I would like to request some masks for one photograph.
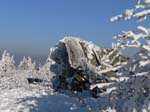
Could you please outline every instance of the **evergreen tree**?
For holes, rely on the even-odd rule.
[[[2,71],[6,71],[4,72],[14,70],[16,68],[15,65],[14,56],[11,56],[10,53],[9,53],[5,50],[3,53],[2,57],[0,61],[0,70]]]
[[[18,66],[19,69],[24,70],[35,70],[35,67],[36,65],[34,61],[33,63],[31,57],[26,57],[28,58],[24,57],[23,58],[22,62],[21,60],[20,63]]]

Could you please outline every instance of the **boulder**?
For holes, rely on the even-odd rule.
[[[121,63],[126,61],[129,59],[124,56],[123,56],[116,51],[110,48],[107,48],[99,47],[91,42],[83,40],[79,38],[75,37],[65,37],[57,43],[57,45],[52,48],[51,48],[49,56],[54,62],[56,63],[51,66],[51,71],[52,71],[58,75],[58,80],[60,75],[65,76],[68,82],[69,85],[69,82],[73,82],[68,79],[69,78],[74,77],[75,74],[76,76],[77,71],[82,71],[80,74],[82,75],[77,77],[81,77],[81,80],[84,75],[89,78],[88,79],[90,84],[95,83],[97,79],[102,79],[107,80],[107,78],[105,77],[112,76],[112,75],[105,73],[106,74],[101,74],[99,71],[103,70]],[[110,73],[113,74],[116,78],[115,72],[114,73]],[[83,84],[82,81],[79,83],[76,84]],[[79,86],[83,86],[85,85],[81,85]]]

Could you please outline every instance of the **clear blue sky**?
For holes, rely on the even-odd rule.
[[[126,8],[132,7],[134,0],[0,0],[0,46],[1,50],[6,49],[17,55],[17,54],[22,55],[24,54],[33,56],[37,55],[42,56],[47,55],[49,51],[49,47],[55,44],[62,38],[65,36],[77,36],[87,40],[91,40],[98,45],[103,46],[111,46],[112,36],[113,36],[123,30],[134,28],[138,25],[133,20],[129,21],[116,22],[112,23],[108,20],[113,16],[122,12]]]

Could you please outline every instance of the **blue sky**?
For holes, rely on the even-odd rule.
[[[80,37],[84,39],[92,41],[98,45],[103,46],[111,46],[112,40],[112,36],[118,33],[122,30],[128,30],[126,29],[136,28],[137,24],[134,20],[129,21],[115,22],[111,23],[109,18],[122,12],[126,8],[130,8],[133,4],[135,0],[131,1],[132,0],[0,0],[0,46],[1,50],[6,49],[17,55],[43,56],[47,55],[49,51],[49,47],[55,44],[62,38],[65,36],[75,36]]]

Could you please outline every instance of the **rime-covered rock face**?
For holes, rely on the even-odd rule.
[[[71,68],[68,60],[68,56],[66,48],[64,43],[60,41],[56,46],[51,48],[50,51],[50,53],[48,57],[49,59],[53,60],[53,64],[51,64],[50,69],[50,70],[56,74],[61,75],[59,74],[64,74],[71,75],[72,73],[72,68]]]
[[[81,69],[79,68],[83,66],[82,64],[82,60],[84,60],[88,63],[96,67],[102,65],[103,63],[103,61],[107,61],[110,65],[117,65],[115,64],[123,62],[127,60],[127,58],[122,56],[123,55],[118,54],[118,52],[111,50],[113,49],[107,48],[101,48],[95,45],[91,42],[86,41],[78,38],[70,37],[66,37],[60,41],[53,49],[52,53],[51,54],[51,58],[54,59],[57,64],[63,64],[67,65],[69,64],[72,68],[77,69]],[[112,59],[115,57],[114,62],[112,62]],[[114,56],[118,55],[117,57]]]
[[[104,70],[110,67],[116,66],[119,64],[128,60],[128,58],[119,54],[119,52],[112,50],[114,49],[106,48],[102,48],[97,46],[91,42],[86,41],[79,38],[71,37],[66,37],[59,41],[59,42],[57,45],[50,49],[49,59],[52,59],[55,63],[54,62],[51,66],[51,71],[58,75],[59,76],[61,76],[61,79],[57,79],[59,80],[63,79],[63,83],[65,79],[67,82],[68,80],[68,75],[70,79],[71,78],[75,78],[75,80],[79,80],[79,82],[83,79],[81,78],[85,76],[87,77],[89,82],[91,83],[95,83],[97,79],[97,78],[102,79],[104,79],[105,76],[111,77],[112,73],[115,77],[114,73],[110,72],[109,73],[105,73],[105,75],[101,75],[100,71],[103,70]],[[66,83],[70,83],[70,80],[69,82]]]

